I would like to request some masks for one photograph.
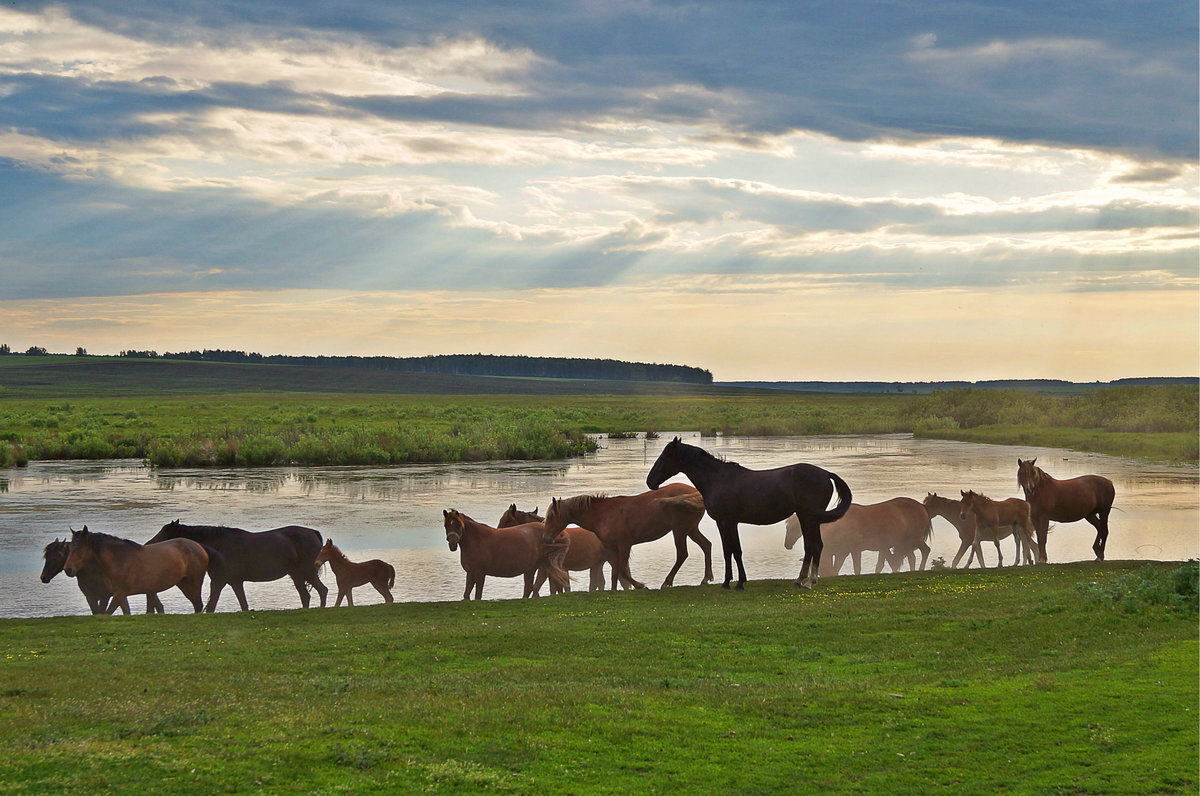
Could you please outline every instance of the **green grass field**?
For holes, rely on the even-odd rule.
[[[778,581],[752,581],[744,593],[712,587],[678,587],[659,592],[579,593],[525,601],[380,605],[360,608],[155,617],[73,617],[0,621],[3,684],[0,694],[0,787],[7,793],[415,792],[614,793],[619,792],[1089,794],[1195,793],[1198,785],[1196,565],[1109,562],[979,571],[826,578],[810,593]]]

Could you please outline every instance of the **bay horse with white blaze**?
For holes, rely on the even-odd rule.
[[[540,565],[546,567],[552,584],[564,587],[569,583],[569,575],[561,566],[570,542],[564,536],[550,541],[544,538],[545,526],[538,521],[499,529],[478,522],[456,510],[443,510],[447,543],[451,551],[460,551],[460,562],[466,574],[466,586],[463,599],[469,599],[473,589],[477,600],[481,600],[485,576],[508,577],[524,576],[523,598],[531,597],[534,577]]]
[[[607,549],[596,535],[590,531],[576,526],[569,526],[563,532],[570,542],[562,565],[568,572],[581,571],[589,571],[589,591],[604,590],[606,585],[602,566],[608,562],[612,568],[613,554]],[[502,515],[496,527],[500,529],[531,522],[543,522],[543,517],[538,514],[536,506],[532,512],[521,511],[513,504]],[[544,567],[539,567],[533,587],[533,596],[538,595],[541,587],[548,578],[548,573]],[[622,584],[627,588],[633,587],[622,577]],[[557,593],[558,587],[551,584],[551,593]],[[564,590],[571,591],[569,582]]]
[[[731,580],[731,557],[736,560],[739,574],[737,588],[742,590],[746,580],[738,527],[740,521],[762,526],[782,522],[794,513],[798,517],[805,546],[803,564],[795,585],[811,589],[817,580],[822,548],[821,525],[841,518],[851,506],[852,494],[850,488],[839,476],[814,465],[802,463],[766,470],[752,470],[734,462],[725,461],[698,447],[682,443],[678,436],[666,445],[649,472],[645,483],[653,490],[675,474],[683,473],[701,493],[707,513],[716,521],[721,537],[725,562],[725,579],[722,587],[728,588]],[[833,510],[826,509],[836,491],[838,502]]]
[[[1064,480],[1054,479],[1037,466],[1035,458],[1028,461],[1018,460],[1017,480],[1031,509],[1033,523],[1037,534],[1039,563],[1047,561],[1046,540],[1050,521],[1067,523],[1085,520],[1098,531],[1092,548],[1098,560],[1104,560],[1106,544],[1109,533],[1108,520],[1115,498],[1115,487],[1110,479],[1096,475],[1086,475]]]
[[[353,562],[333,543],[332,539],[327,539],[316,556],[315,563],[318,567],[328,563],[334,573],[338,589],[338,594],[334,608],[339,607],[344,597],[349,607],[353,607],[352,588],[370,583],[382,595],[386,603],[394,602],[390,589],[395,583],[395,570],[393,566],[379,559],[374,559],[363,562]]]
[[[105,613],[112,594],[98,568],[89,568],[76,573],[76,583],[83,594],[93,615]],[[59,573],[63,571],[69,552],[70,542],[56,539],[44,547],[43,554],[45,563],[40,577],[43,583],[48,583]],[[147,602],[146,613],[166,613],[156,593],[146,593]],[[118,604],[126,616],[132,614],[126,598]]]
[[[73,531],[68,555],[63,571],[69,577],[92,570],[98,571],[112,594],[107,610],[110,615],[131,594],[152,594],[177,586],[193,605],[196,614],[203,609],[201,594],[203,578],[211,563],[204,547],[191,540],[179,539],[148,545],[98,532],[90,532],[85,525],[82,531]]]

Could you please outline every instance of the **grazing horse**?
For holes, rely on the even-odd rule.
[[[202,546],[191,540],[179,539],[145,545],[99,532],[91,533],[85,525],[82,531],[73,531],[68,554],[63,570],[68,577],[93,570],[99,573],[112,594],[107,611],[110,615],[131,594],[152,594],[177,586],[192,603],[197,614],[202,610],[202,582],[210,563],[208,554]]]
[[[983,568],[984,564],[980,543],[983,539],[994,539],[999,557],[999,539],[1002,538],[1000,527],[1011,526],[1028,550],[1033,547],[1033,528],[1029,503],[1017,498],[1009,498],[1002,501],[996,501],[979,493],[959,490],[962,496],[960,503],[960,518],[965,519],[973,515],[976,525],[976,533],[972,544]]]
[[[960,546],[950,567],[956,568],[965,553],[970,550],[965,568],[969,568],[976,558],[973,544],[976,534],[976,523],[974,514],[962,518],[961,514],[960,501],[938,496],[936,493],[928,493],[923,503],[930,518],[941,516],[954,526],[960,537]],[[1023,545],[1020,533],[1015,533],[1012,525],[998,527],[996,535],[990,537],[991,529],[985,529],[981,540],[995,542],[998,559],[998,566],[1003,566],[1003,558],[999,543],[1003,539],[1011,535],[1015,543],[1015,562],[1033,563],[1033,550]],[[986,566],[981,558],[980,563],[981,567]]]
[[[381,594],[387,603],[395,602],[390,591],[395,581],[395,570],[393,566],[379,559],[374,559],[360,563],[354,562],[347,558],[341,550],[333,544],[333,540],[328,538],[318,552],[314,563],[319,567],[328,562],[335,575],[338,591],[335,608],[340,606],[344,597],[349,607],[353,607],[352,588],[370,583]]]
[[[861,552],[874,551],[879,553],[875,573],[881,572],[885,561],[897,572],[903,558],[908,558],[910,569],[916,570],[915,553],[919,549],[922,554],[920,569],[925,569],[930,551],[928,541],[932,533],[930,518],[921,503],[906,497],[898,497],[887,501],[868,505],[852,504],[842,518],[823,526],[821,530],[825,556],[823,562],[831,567],[831,574],[838,574],[847,557],[852,559],[855,574],[861,574]],[[794,515],[786,520],[784,548],[790,550],[801,535],[800,523]]]
[[[553,536],[572,522],[594,534],[614,555],[612,570],[612,588],[616,590],[618,582],[627,580],[634,588],[646,588],[644,584],[634,579],[629,570],[630,551],[633,545],[658,540],[669,532],[673,534],[677,559],[662,584],[662,588],[672,586],[674,577],[688,556],[686,540],[690,538],[701,548],[705,559],[705,573],[701,584],[713,580],[711,565],[711,543],[700,532],[698,526],[704,514],[703,500],[697,490],[685,484],[671,484],[662,488],[631,496],[586,495],[552,501],[546,517],[546,533]]]
[[[851,506],[852,492],[840,477],[817,466],[802,463],[768,470],[751,470],[733,462],[727,462],[700,448],[683,443],[676,437],[664,447],[645,480],[650,489],[658,488],[667,478],[682,472],[702,494],[707,513],[716,521],[721,537],[725,563],[724,587],[728,589],[731,579],[731,557],[736,560],[739,574],[737,588],[742,590],[746,581],[738,526],[741,521],[762,526],[781,522],[794,513],[798,517],[805,546],[803,564],[795,585],[811,589],[817,580],[822,548],[821,525],[840,519]],[[836,488],[838,503],[834,509],[826,510]]]
[[[562,566],[569,572],[576,571],[588,571],[590,576],[589,583],[589,591],[605,590],[605,582],[602,565],[609,563],[612,567],[612,554],[594,533],[577,526],[571,526],[563,530],[570,541]],[[537,507],[531,512],[519,511],[514,504],[511,504],[501,517],[496,527],[500,529],[531,522],[542,522],[543,518],[537,514]],[[533,588],[533,593],[535,597],[549,576],[544,568],[539,568]],[[622,585],[631,588],[627,581],[622,578]],[[557,593],[557,587],[551,585],[551,593]],[[569,582],[565,590],[570,591]]]
[[[306,584],[318,590],[321,608],[325,606],[328,590],[319,579],[315,559],[322,544],[321,534],[316,530],[295,525],[259,532],[251,532],[231,527],[185,525],[176,520],[165,525],[148,543],[157,543],[167,539],[186,538],[217,550],[223,560],[223,567],[210,573],[210,593],[205,612],[214,612],[223,587],[227,584],[233,589],[242,610],[249,610],[244,591],[244,581],[260,582],[276,580],[285,576],[290,576],[299,594],[303,607],[309,607],[310,597]]]
[[[486,576],[509,577],[524,576],[523,598],[528,598],[533,592],[534,577],[540,565],[546,567],[552,584],[564,588],[569,584],[569,575],[561,566],[570,542],[565,538],[551,540],[544,537],[545,527],[542,523],[534,522],[499,529],[484,525],[455,510],[443,510],[447,543],[451,551],[460,550],[460,562],[466,574],[466,586],[463,599],[469,599],[473,588],[476,600],[480,600]]]
[[[1046,541],[1050,521],[1065,523],[1085,520],[1096,529],[1097,535],[1092,548],[1098,560],[1103,560],[1109,531],[1108,520],[1115,498],[1115,487],[1110,479],[1096,475],[1086,475],[1064,480],[1056,480],[1036,466],[1035,458],[1028,461],[1018,460],[1017,480],[1031,509],[1032,518],[1037,534],[1039,562],[1047,562]]]
[[[77,585],[84,596],[93,615],[105,612],[112,594],[99,571],[93,568],[83,572],[78,572],[76,576]],[[59,573],[63,571],[69,551],[69,541],[56,539],[45,546],[43,553],[45,562],[41,575],[41,582],[48,583]],[[146,614],[165,612],[161,602],[155,593],[147,593]],[[122,600],[118,605],[127,616],[131,613],[127,600]]]

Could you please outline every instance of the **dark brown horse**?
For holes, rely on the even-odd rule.
[[[675,575],[688,556],[686,541],[690,537],[701,549],[705,558],[705,573],[701,584],[713,580],[711,565],[711,544],[700,532],[698,526],[704,514],[704,503],[697,490],[685,484],[670,484],[662,488],[631,496],[586,495],[552,501],[546,517],[546,533],[552,536],[573,523],[595,534],[614,555],[612,570],[612,588],[616,590],[618,581],[627,579],[635,588],[646,588],[644,584],[634,579],[629,570],[630,549],[633,545],[658,540],[669,532],[673,534],[676,550],[676,562],[662,583],[662,588],[671,586]]]
[[[507,577],[524,576],[524,599],[532,596],[534,577],[539,567],[545,565],[552,583],[565,588],[569,583],[569,574],[561,567],[570,542],[564,537],[548,541],[544,538],[545,528],[542,523],[535,522],[499,529],[475,521],[466,515],[452,509],[443,511],[447,543],[451,551],[460,551],[460,562],[466,574],[466,585],[463,599],[469,599],[473,589],[476,600],[480,600],[486,576]]]
[[[831,574],[838,574],[847,557],[851,558],[855,575],[861,574],[861,555],[865,550],[879,553],[875,573],[881,572],[885,561],[895,572],[906,557],[911,570],[916,570],[915,551],[923,553],[919,569],[925,569],[930,551],[928,541],[932,533],[930,518],[921,502],[905,497],[897,497],[880,503],[864,505],[852,504],[843,517],[822,527],[822,538],[825,556],[823,562],[831,567]],[[790,550],[801,535],[801,527],[794,514],[786,522],[784,548]]]
[[[976,557],[973,547],[977,529],[974,513],[965,517],[961,516],[961,501],[939,496],[935,493],[928,493],[923,503],[930,519],[938,515],[947,520],[958,532],[960,539],[960,546],[950,567],[956,568],[965,553],[970,550],[965,568],[969,568]],[[1014,532],[1012,525],[998,527],[995,535],[988,529],[984,530],[981,541],[995,543],[998,559],[998,566],[1003,566],[1003,559],[999,542],[1011,535],[1015,543],[1014,559],[1016,563],[1033,563],[1034,558],[1033,549],[1022,544],[1022,535]],[[984,568],[985,564],[981,558],[980,566]]]
[[[999,557],[999,539],[1003,538],[1001,528],[1009,526],[1028,548],[1033,548],[1033,528],[1029,503],[1017,498],[1009,498],[999,502],[979,493],[959,490],[962,496],[960,503],[960,518],[974,517],[976,525],[976,533],[972,544],[975,554],[979,558],[981,567],[985,566],[980,544],[985,539],[994,539]],[[1021,563],[1019,557],[1014,565]]]
[[[1085,520],[1095,528],[1097,533],[1093,548],[1098,560],[1104,560],[1105,548],[1109,533],[1108,520],[1115,498],[1115,487],[1110,479],[1096,475],[1086,475],[1064,480],[1054,479],[1037,466],[1035,458],[1028,461],[1018,460],[1017,480],[1030,506],[1037,537],[1039,562],[1047,562],[1046,542],[1050,521],[1067,523]]]
[[[223,566],[210,572],[210,595],[205,611],[214,612],[220,595],[226,583],[232,587],[242,610],[249,610],[243,587],[245,581],[257,582],[272,581],[287,576],[291,578],[299,594],[303,607],[309,607],[310,597],[307,586],[317,589],[321,607],[325,606],[328,589],[319,579],[315,559],[322,544],[322,535],[316,530],[299,526],[287,526],[262,532],[249,532],[242,529],[220,526],[199,526],[185,525],[176,520],[166,525],[148,543],[156,543],[167,539],[187,538],[218,551],[223,561]]]
[[[105,613],[112,594],[98,569],[93,568],[76,574],[76,582],[85,599],[92,614]],[[49,583],[58,573],[63,571],[69,551],[69,541],[56,539],[45,546],[43,553],[45,561],[41,576],[42,583]],[[165,612],[161,602],[155,593],[147,593],[146,614]],[[127,599],[121,601],[118,605],[127,616],[131,613]]]
[[[594,533],[577,526],[570,526],[563,531],[570,541],[562,566],[569,572],[580,571],[589,571],[589,591],[605,590],[605,582],[602,565],[608,563],[612,566],[612,554]],[[544,518],[537,514],[537,507],[531,512],[519,511],[515,504],[511,504],[501,517],[496,527],[500,529],[532,522],[542,522]],[[548,577],[548,573],[544,567],[539,567],[533,588],[533,595],[537,595]],[[622,578],[622,585],[631,588],[631,584]],[[552,584],[551,593],[557,593],[557,588]],[[571,590],[568,582],[566,591]]]
[[[731,580],[731,557],[736,560],[739,574],[737,588],[742,590],[746,580],[738,527],[740,522],[762,525],[784,522],[792,513],[798,516],[805,545],[803,564],[795,585],[811,588],[816,583],[822,550],[821,525],[835,521],[844,515],[851,505],[852,495],[850,488],[840,477],[819,467],[804,463],[766,470],[751,470],[733,462],[727,462],[700,448],[682,443],[677,436],[665,446],[647,476],[646,483],[652,490],[677,473],[683,473],[702,494],[706,511],[716,521],[721,537],[725,562],[724,588],[728,588]],[[836,490],[838,502],[834,509],[826,510]]]
[[[339,607],[344,597],[348,606],[353,607],[352,588],[370,583],[381,594],[387,603],[395,602],[390,591],[395,581],[395,570],[393,566],[379,559],[374,559],[363,562],[353,562],[333,543],[332,539],[328,539],[320,549],[314,563],[319,567],[328,562],[334,573],[338,591],[335,607]]]
[[[63,570],[69,578],[82,572],[97,571],[112,594],[107,611],[110,615],[131,594],[153,594],[176,586],[191,601],[197,614],[204,608],[201,597],[203,578],[209,567],[209,556],[202,546],[190,540],[180,539],[147,545],[101,533],[91,533],[85,525],[82,531],[73,531],[68,554]]]

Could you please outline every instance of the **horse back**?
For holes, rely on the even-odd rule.
[[[1048,483],[1037,490],[1028,500],[1034,509],[1047,515],[1050,520],[1061,522],[1071,522],[1083,519],[1094,513],[1107,514],[1111,509],[1115,499],[1115,487],[1110,479],[1097,475],[1085,475],[1065,480],[1045,479]]]

